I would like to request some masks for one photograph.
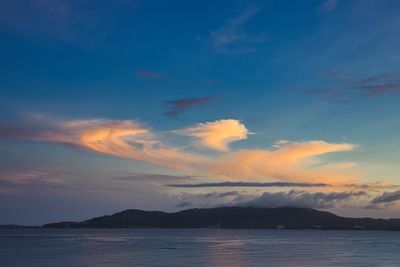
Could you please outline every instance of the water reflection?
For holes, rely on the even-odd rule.
[[[324,266],[399,266],[400,258],[400,232],[341,231],[287,231],[265,230],[234,230],[212,229],[182,230],[152,229],[135,230],[123,229],[108,230],[104,229],[23,229],[21,230],[0,230],[0,265],[9,267],[16,266],[216,266],[220,267],[229,266],[305,266],[309,267]]]

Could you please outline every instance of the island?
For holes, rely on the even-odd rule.
[[[292,229],[335,230],[381,230],[400,231],[400,219],[351,218],[339,216],[329,212],[306,208],[289,207],[267,208],[245,207],[219,207],[213,208],[189,209],[171,213],[156,211],[147,211],[135,209],[130,209],[117,213],[94,218],[79,222],[63,222],[49,223],[42,226],[44,228],[217,228],[240,229],[277,229],[281,230]]]

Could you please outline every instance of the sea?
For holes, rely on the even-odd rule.
[[[400,267],[400,232],[370,231],[289,230],[241,230],[219,229],[12,229],[8,230],[0,230],[0,266],[5,267],[22,266],[20,267],[43,266],[55,267],[64,266],[212,266],[222,267],[243,266],[293,267],[356,266],[362,267],[375,266]]]

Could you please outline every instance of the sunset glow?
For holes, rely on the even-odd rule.
[[[0,3],[0,181],[0,212],[11,216],[0,223],[42,223],[55,218],[75,220],[129,208],[149,210],[176,211],[183,209],[228,206],[279,207],[289,205],[326,210],[345,216],[395,218],[400,212],[400,125],[398,121],[400,110],[400,38],[398,33],[400,1],[317,1],[267,2],[235,1],[231,3],[207,1],[115,1],[23,1],[17,0]],[[32,210],[44,211],[33,216]]]

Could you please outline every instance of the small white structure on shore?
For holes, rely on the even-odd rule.
[[[277,230],[285,230],[286,228],[286,227],[280,224],[279,223],[276,227]]]

